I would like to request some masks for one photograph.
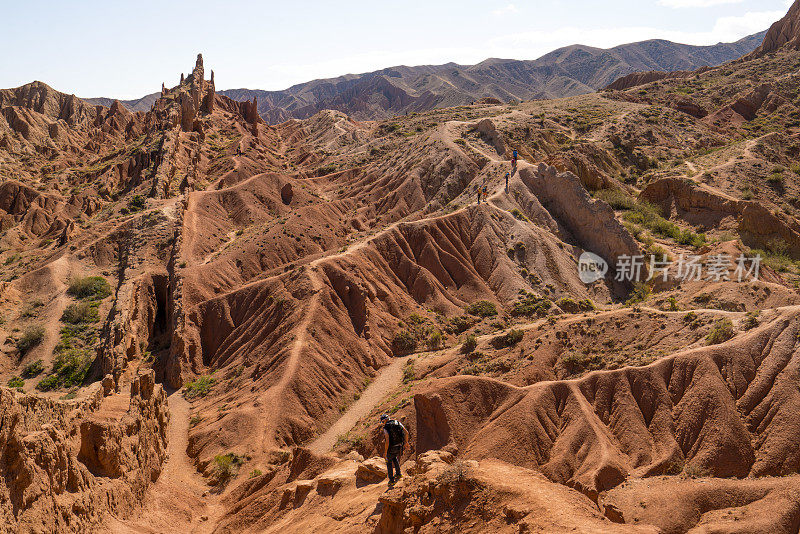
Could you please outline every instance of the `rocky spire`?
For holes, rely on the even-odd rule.
[[[203,102],[205,98],[205,89],[204,70],[202,54],[198,54],[197,57],[195,66],[191,74],[191,85],[190,90],[192,98],[195,103],[195,109],[200,110],[203,106]]]
[[[203,104],[202,108],[204,112],[212,113],[214,108],[215,93],[214,72],[212,69],[210,81],[206,85],[206,90],[203,99]]]
[[[166,90],[164,82],[162,82],[161,93],[162,98],[166,93]]]
[[[184,75],[185,74],[181,73],[180,81],[180,85],[183,85],[184,81]]]

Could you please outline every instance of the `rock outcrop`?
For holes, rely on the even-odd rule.
[[[107,510],[125,516],[133,509],[160,472],[166,449],[166,427],[169,418],[163,389],[154,383],[154,375],[152,371],[136,376],[130,386],[130,394],[113,394],[96,384],[85,400],[79,402],[57,401],[17,393],[0,386],[0,466],[0,517],[4,526],[16,525],[14,532],[84,532],[92,530]]]
[[[770,242],[777,239],[787,244],[787,253],[796,258],[800,257],[800,224],[790,218],[781,216],[771,211],[758,202],[739,200],[723,196],[708,189],[690,184],[680,178],[666,178],[654,182],[646,187],[640,195],[641,199],[657,205],[666,213],[696,224],[702,221],[706,224],[710,222],[717,222],[726,217],[734,217],[738,222],[738,230],[745,244],[758,249],[767,249]]]
[[[772,25],[768,31],[761,46],[746,57],[759,57],[767,53],[775,51],[783,47],[787,47],[795,49],[800,49],[800,0],[796,0],[790,8],[787,14],[780,20]]]

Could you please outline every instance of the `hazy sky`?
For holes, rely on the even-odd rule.
[[[0,87],[15,87],[34,80],[42,80],[56,89],[84,97],[104,96],[128,99],[159,91],[162,80],[169,86],[177,84],[181,71],[190,72],[198,51],[204,54],[206,72],[213,67],[217,88],[283,89],[293,84],[317,78],[364,72],[394,65],[436,64],[451,61],[469,65],[490,57],[534,59],[555,48],[576,43],[605,47],[654,37],[692,44],[711,44],[722,41],[732,41],[764,29],[784,15],[792,0],[532,0],[322,1],[214,1],[73,1],[1,0],[4,18],[0,35]]]

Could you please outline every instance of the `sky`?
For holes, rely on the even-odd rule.
[[[793,0],[412,0],[396,1],[326,0],[217,1],[195,0],[83,1],[0,0],[4,17],[0,39],[0,87],[16,87],[38,79],[58,90],[82,97],[137,98],[160,90],[162,80],[168,87],[176,85],[182,72],[191,72],[198,52],[203,54],[207,78],[214,68],[217,89],[243,88],[277,90],[309,80],[363,72],[396,65],[442,64],[450,61],[470,65],[491,57],[533,60],[558,47],[579,43],[603,48],[656,37],[699,46],[732,41],[767,28],[786,13]]]

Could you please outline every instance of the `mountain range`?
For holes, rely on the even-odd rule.
[[[448,63],[443,65],[397,66],[361,74],[348,74],[335,78],[314,80],[279,91],[252,89],[230,89],[217,92],[238,101],[257,99],[259,113],[268,124],[277,124],[292,118],[308,118],[323,109],[332,109],[344,112],[358,120],[382,119],[403,114],[466,104],[486,98],[508,101],[558,98],[590,93],[607,86],[619,78],[634,72],[690,70],[722,64],[752,52],[761,44],[765,36],[765,31],[732,42],[706,46],[694,46],[663,40],[650,40],[622,45],[607,49],[576,45],[560,48],[535,60],[488,59],[475,65]],[[139,99],[121,101],[130,111],[148,111],[161,93],[153,93]],[[87,102],[111,106],[113,98],[86,98]]]

